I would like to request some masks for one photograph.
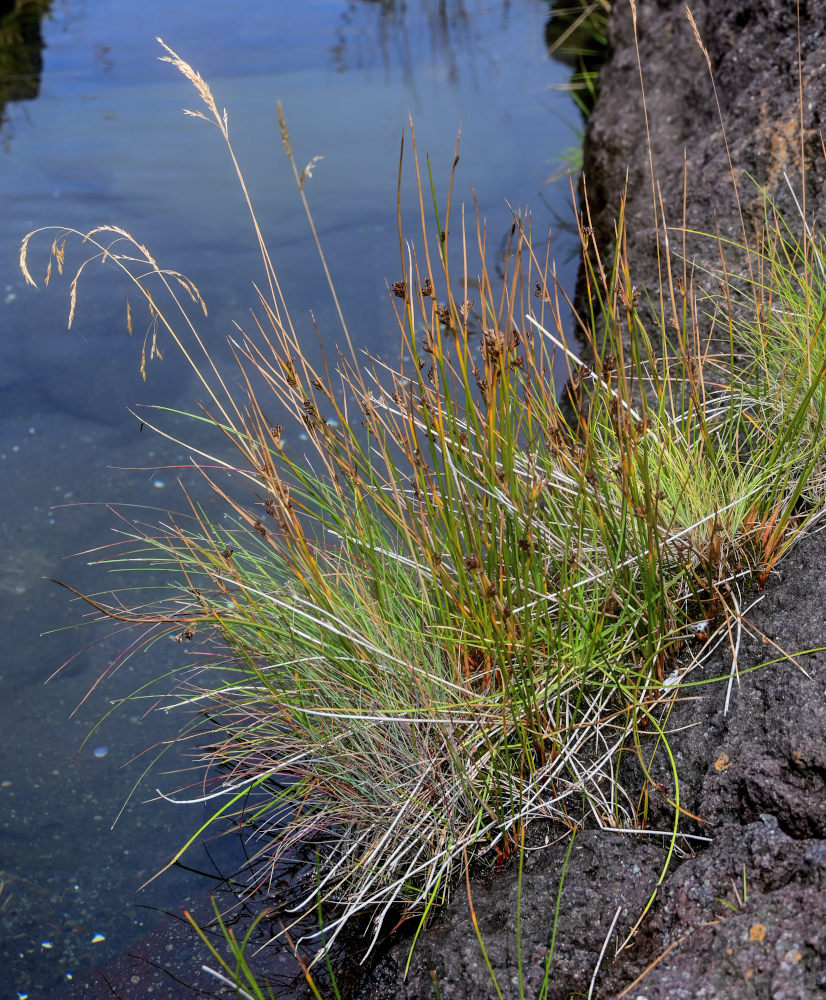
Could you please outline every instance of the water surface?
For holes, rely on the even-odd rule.
[[[431,154],[437,179],[446,181],[458,127],[463,127],[457,196],[469,200],[474,188],[488,222],[490,246],[505,238],[512,220],[506,203],[532,207],[538,233],[570,216],[568,183],[547,184],[564,148],[577,143],[578,116],[571,102],[551,85],[564,81],[567,70],[548,58],[542,37],[550,6],[542,0],[410,0],[406,3],[324,0],[250,0],[238,6],[204,0],[55,0],[42,24],[44,46],[38,87],[35,61],[27,72],[28,90],[9,90],[0,139],[0,311],[0,636],[0,728],[4,734],[0,798],[0,996],[37,997],[129,946],[156,919],[152,907],[173,907],[192,886],[192,875],[174,870],[138,891],[202,819],[200,811],[156,801],[155,788],[175,789],[179,779],[161,774],[142,779],[148,749],[171,734],[172,720],[136,705],[101,721],[112,702],[180,660],[180,649],[156,647],[123,660],[124,635],[73,628],[83,609],[44,577],[58,577],[90,591],[110,587],[85,556],[67,563],[64,556],[105,545],[117,523],[105,502],[179,506],[175,474],[151,468],[185,462],[186,453],[140,430],[126,408],[145,401],[190,407],[198,389],[171,348],[144,386],[138,374],[139,338],[125,335],[124,288],[110,271],[88,274],[72,330],[66,331],[67,284],[26,288],[16,266],[19,237],[36,226],[118,223],[148,245],[161,263],[188,273],[204,291],[211,314],[201,331],[219,345],[253,302],[251,284],[261,273],[243,204],[216,130],[180,114],[197,96],[172,67],[159,62],[158,34],[201,71],[230,115],[231,131],[292,310],[310,338],[312,310],[329,345],[340,335],[279,140],[274,107],[283,100],[298,161],[323,156],[307,189],[346,315],[359,344],[393,360],[398,337],[385,283],[399,277],[394,205],[400,136],[412,113],[420,150]],[[576,242],[559,227],[556,249],[564,282],[573,287]],[[104,671],[114,675],[84,698]],[[36,274],[45,265],[45,241]]]

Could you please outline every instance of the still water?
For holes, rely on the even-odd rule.
[[[126,407],[149,402],[189,407],[199,394],[171,346],[144,386],[138,374],[140,339],[125,335],[123,288],[110,270],[88,274],[74,324],[67,332],[68,290],[63,280],[36,291],[26,287],[17,267],[18,239],[31,228],[49,224],[86,228],[114,222],[130,230],[164,266],[182,270],[203,289],[210,313],[201,333],[219,345],[253,302],[251,282],[260,276],[254,242],[225,151],[215,130],[180,113],[196,102],[191,86],[159,58],[158,34],[209,79],[219,105],[228,108],[230,129],[291,308],[311,335],[310,309],[331,346],[338,335],[332,308],[279,140],[274,106],[282,99],[299,162],[323,155],[307,188],[349,325],[364,347],[393,361],[397,337],[385,282],[398,278],[395,195],[399,142],[409,112],[415,119],[419,148],[432,156],[436,178],[447,180],[457,129],[463,127],[457,196],[468,201],[476,190],[493,246],[511,227],[507,203],[532,208],[535,234],[555,226],[559,274],[573,288],[576,242],[563,225],[571,216],[568,181],[549,183],[564,150],[578,142],[579,114],[558,85],[568,70],[548,57],[544,39],[549,0],[250,0],[241,5],[191,0],[53,0],[42,19],[42,69],[36,56],[6,94],[0,141],[0,714],[3,750],[0,779],[0,999],[43,996],[132,945],[158,917],[155,908],[174,908],[193,887],[193,875],[174,869],[138,892],[203,818],[197,807],[176,807],[157,800],[156,787],[175,789],[176,776],[142,775],[152,748],[174,731],[172,719],[134,707],[104,718],[112,702],[176,663],[181,651],[158,647],[122,662],[125,636],[74,627],[84,610],[46,577],[58,577],[88,591],[107,588],[89,557],[64,558],[106,544],[116,523],[107,501],[174,509],[181,500],[175,472],[162,467],[186,462],[187,454],[139,429]],[[33,249],[34,274],[41,277],[49,241]],[[0,24],[0,45],[20,45],[19,39]],[[102,672],[112,675],[85,697]]]

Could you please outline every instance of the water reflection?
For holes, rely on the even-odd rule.
[[[548,49],[554,58],[566,63],[572,70],[571,79],[565,86],[572,94],[582,112],[587,116],[593,109],[596,98],[596,76],[603,61],[607,43],[607,27],[611,0],[549,0],[550,14],[545,27],[545,38]]]
[[[395,0],[353,0],[341,15],[336,41],[331,50],[333,63],[338,72],[371,67],[377,62],[377,55],[386,74],[400,66],[408,86],[414,87],[417,67],[440,67],[447,81],[453,84],[458,83],[460,75],[459,51],[472,52],[486,32],[471,15],[464,0],[425,0],[413,5]],[[478,64],[473,59],[468,68],[475,78]],[[502,5],[501,15],[506,17],[510,4]],[[427,54],[420,52],[420,46],[426,46]]]
[[[41,20],[48,14],[52,0],[3,0],[0,4],[0,140],[4,143],[9,140],[6,107],[9,102],[31,100],[38,96],[43,63],[42,54],[44,43],[41,28]]]

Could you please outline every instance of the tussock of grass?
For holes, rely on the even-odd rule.
[[[150,359],[162,337],[172,338],[194,369],[206,396],[197,418],[217,430],[215,453],[195,453],[217,517],[195,496],[158,526],[134,525],[105,564],[115,570],[147,565],[169,571],[169,586],[133,607],[124,599],[87,598],[101,614],[144,628],[144,643],[166,635],[194,644],[198,666],[183,673],[175,703],[198,713],[187,730],[203,770],[193,799],[213,802],[215,825],[232,817],[250,830],[261,858],[260,878],[302,845],[322,852],[320,883],[297,908],[312,909],[319,894],[342,905],[327,931],[328,943],[355,914],[372,913],[376,933],[391,908],[418,915],[448,896],[467,853],[509,856],[531,820],[644,829],[646,797],[623,787],[617,775],[622,752],[647,754],[663,733],[661,718],[676,694],[674,658],[718,627],[739,624],[741,580],[756,575],[761,583],[807,521],[818,513],[823,492],[824,350],[820,329],[826,310],[823,244],[810,234],[800,241],[767,201],[766,236],[752,256],[751,278],[723,279],[719,294],[701,295],[685,262],[665,260],[671,279],[659,322],[645,319],[621,247],[605,262],[582,225],[590,315],[581,319],[595,362],[587,366],[566,345],[565,303],[547,248],[533,241],[528,218],[515,216],[506,256],[492,261],[483,221],[451,203],[452,175],[444,205],[413,149],[422,226],[420,243],[400,241],[400,272],[391,290],[401,343],[398,367],[357,354],[344,324],[346,349],[314,368],[295,330],[230,144],[227,119],[200,75],[168,48],[168,60],[194,84],[204,107],[192,113],[218,126],[239,174],[266,270],[253,323],[231,338],[238,369],[232,377],[218,370],[196,327],[201,295],[183,275],[164,270],[126,231],[111,226],[54,235],[46,277],[65,266],[66,241],[75,236],[90,253],[71,278],[71,312],[86,264],[94,259],[120,270],[143,296],[155,330],[144,349]],[[310,455],[298,454],[282,440],[286,423],[308,434]],[[298,170],[282,115],[282,136],[305,208],[309,170]],[[562,355],[573,378],[564,393],[551,374]],[[31,284],[29,234],[22,247],[21,266]],[[681,810],[674,772],[675,825]]]

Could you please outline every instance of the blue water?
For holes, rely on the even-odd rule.
[[[475,189],[495,247],[512,222],[506,203],[532,207],[535,233],[557,227],[556,251],[562,281],[573,288],[576,242],[557,222],[572,218],[568,182],[547,183],[564,149],[577,143],[579,117],[570,100],[552,86],[566,80],[566,69],[548,58],[542,36],[550,5],[542,0],[411,0],[398,4],[348,0],[245,0],[243,6],[200,0],[59,0],[44,24],[44,63],[38,99],[8,105],[0,137],[0,637],[0,728],[3,750],[0,774],[0,998],[38,997],[130,946],[155,917],[140,905],[172,908],[192,886],[193,876],[175,870],[137,891],[200,822],[199,811],[148,800],[183,783],[176,775],[142,776],[150,748],[174,732],[170,718],[132,706],[103,719],[113,702],[180,660],[180,649],[155,648],[120,663],[126,639],[109,629],[74,629],[84,609],[44,577],[59,577],[89,591],[111,587],[85,555],[67,562],[63,557],[108,544],[116,521],[105,501],[175,507],[180,503],[174,473],[151,468],[187,461],[180,448],[138,430],[126,407],[145,401],[188,406],[198,391],[171,348],[144,385],[138,373],[140,338],[125,335],[124,289],[108,271],[88,274],[72,330],[67,332],[68,290],[64,279],[36,291],[25,286],[17,266],[18,239],[31,228],[51,224],[80,227],[111,221],[129,229],[164,265],[183,270],[205,291],[210,314],[201,332],[219,345],[253,300],[251,281],[261,275],[243,204],[216,129],[180,114],[197,101],[189,84],[159,58],[158,34],[205,75],[230,118],[230,129],[290,304],[309,335],[311,309],[330,346],[339,332],[278,135],[274,105],[282,99],[299,163],[323,155],[307,188],[348,322],[362,346],[393,360],[397,339],[385,282],[397,279],[396,180],[400,136],[412,113],[420,151],[431,153],[436,177],[446,180],[458,127],[463,127],[456,197],[470,201]],[[33,247],[34,274],[42,276],[49,238]],[[85,698],[99,674],[119,669]]]

